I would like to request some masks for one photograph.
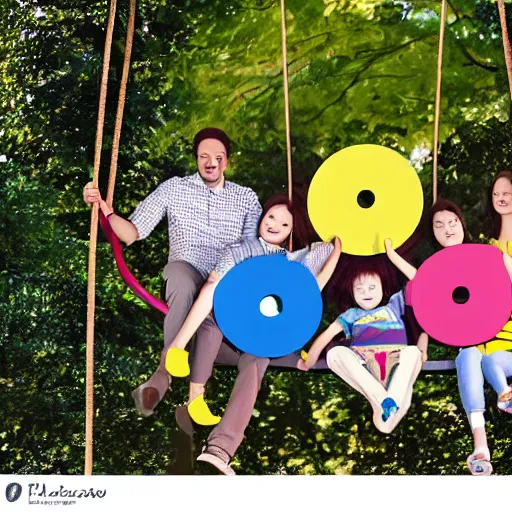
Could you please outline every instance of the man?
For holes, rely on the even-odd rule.
[[[262,211],[257,194],[251,189],[224,180],[224,172],[228,166],[230,139],[222,130],[215,128],[205,128],[195,135],[193,146],[197,162],[198,172],[191,176],[172,178],[162,183],[141,203],[127,220],[115,214],[102,199],[98,190],[88,183],[84,189],[84,198],[88,205],[98,201],[102,212],[108,217],[113,230],[119,239],[129,245],[148,236],[164,217],[168,217],[169,239],[169,261],[164,270],[164,278],[166,282],[166,299],[169,309],[164,321],[164,346],[158,368],[148,381],[140,385],[132,394],[137,409],[145,416],[153,414],[155,407],[163,398],[171,383],[171,378],[165,368],[167,350],[186,318],[198,292],[217,262],[224,246],[244,238],[256,236],[258,221]],[[198,341],[220,346],[223,335],[210,316],[203,323],[197,333]]]

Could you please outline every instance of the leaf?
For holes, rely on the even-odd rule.
[[[337,2],[332,2],[326,7],[323,13],[323,14],[325,17],[329,17],[331,13],[335,10],[337,6]]]

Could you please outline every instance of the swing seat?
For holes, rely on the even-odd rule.
[[[435,361],[427,361],[421,370],[426,373],[454,372],[456,368],[454,360],[439,360]],[[268,366],[268,370],[289,371],[299,371],[291,360],[284,360],[278,364],[273,364]],[[308,371],[310,372],[323,373],[332,373],[327,364],[325,359],[319,359],[317,363]],[[227,359],[220,356],[215,360],[215,365],[219,367],[227,367],[234,366],[233,361]]]

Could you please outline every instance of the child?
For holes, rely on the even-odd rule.
[[[417,346],[407,346],[406,330],[402,317],[404,313],[404,292],[400,291],[391,296],[388,302],[383,304],[384,295],[382,281],[378,271],[369,270],[358,272],[352,282],[352,298],[355,306],[342,313],[314,342],[304,362],[299,362],[298,367],[303,370],[307,370],[315,364],[323,349],[332,341],[333,337],[343,331],[350,342],[350,348],[345,346],[337,346],[327,351],[327,364],[331,370],[351,386],[366,397],[373,409],[373,421],[377,429],[384,433],[390,433],[405,415],[411,403],[413,385],[422,367],[422,352],[425,359],[428,339],[425,333],[421,333]]]
[[[290,253],[285,248],[300,213],[288,200],[286,196],[279,195],[267,201],[258,230],[259,238],[247,239],[226,248],[219,262],[208,278],[182,327],[173,341],[166,357],[166,369],[172,376],[184,377],[190,374],[186,347],[203,320],[209,315],[212,309],[215,289],[224,275],[237,264],[251,257],[274,254],[285,254],[289,260],[299,262],[308,268],[316,277],[320,290],[324,287],[335,268],[340,255],[340,241],[336,239],[334,245],[329,243],[321,243]],[[204,401],[204,386],[213,366],[219,347],[196,347],[195,359],[197,366],[206,368],[201,379],[195,379],[190,384],[189,402],[187,407],[189,415],[197,424],[212,425],[219,423],[220,418],[212,415]],[[296,229],[300,230],[301,226],[297,225]]]

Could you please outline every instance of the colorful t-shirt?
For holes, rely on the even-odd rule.
[[[351,308],[340,315],[337,319],[343,327],[347,339],[351,338],[351,346],[364,346],[388,344],[407,344],[407,339],[405,327],[402,317],[405,309],[404,293],[401,291],[393,295],[387,305],[376,308],[372,310],[365,310],[361,308]]]
[[[477,346],[478,349],[484,354],[488,355],[494,352],[501,350],[509,351],[512,350],[512,315],[506,324],[493,340],[490,341]],[[490,239],[489,244],[497,247],[504,252],[506,250],[509,255],[512,256],[512,241],[508,241],[506,249],[500,245],[498,240]]]

